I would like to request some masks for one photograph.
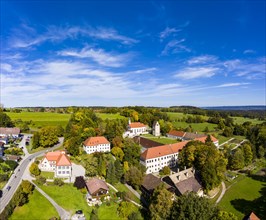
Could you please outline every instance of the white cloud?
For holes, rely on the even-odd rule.
[[[255,51],[250,49],[246,49],[248,50],[243,51],[243,54],[255,54],[257,52]]]
[[[172,28],[166,27],[160,34],[160,39],[161,41],[167,37],[173,34],[181,31],[181,29]]]
[[[190,49],[184,45],[182,43],[186,41],[184,38],[180,40],[172,40],[167,43],[167,45],[166,45],[161,53],[163,55],[173,54],[183,52],[191,52],[191,49]]]
[[[215,75],[219,69],[220,68],[210,67],[188,67],[183,69],[174,75],[175,77],[180,78],[186,80],[198,78],[209,78]]]
[[[128,72],[126,73],[129,74],[141,74],[148,73],[152,73],[158,70],[156,69],[158,68],[151,67],[153,68],[148,68],[136,70]]]
[[[34,29],[28,26],[22,25],[21,27],[13,30],[12,37],[9,38],[9,43],[10,47],[17,48],[30,48],[34,46],[39,45],[47,41],[52,42],[59,42],[63,41],[67,39],[74,39],[80,36],[86,37],[90,37],[94,39],[98,39],[112,41],[117,41],[123,44],[129,45],[134,44],[138,42],[138,40],[119,34],[118,31],[113,28],[95,27],[97,28],[89,27],[70,26],[66,27],[48,26],[46,30],[41,33],[37,33]]]
[[[217,61],[219,59],[215,56],[211,55],[204,55],[200,56],[194,57],[188,60],[187,63],[190,65],[205,64],[211,64]]]
[[[59,55],[64,56],[68,56],[80,58],[90,58],[99,64],[104,66],[113,67],[120,67],[125,65],[131,55],[127,54],[124,54],[116,55],[112,53],[108,53],[101,49],[96,50],[91,48],[86,47],[81,50],[82,51],[72,50],[66,50],[58,52]]]
[[[227,83],[223,84],[220,85],[214,87],[218,88],[231,87],[241,86],[245,85],[249,85],[251,83]]]

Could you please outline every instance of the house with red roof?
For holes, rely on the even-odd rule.
[[[72,172],[72,166],[71,162],[69,158],[66,154],[65,151],[56,151],[54,152],[48,152],[42,160],[39,165],[40,170],[43,171],[48,171],[53,172],[55,173],[55,177],[70,177]]]
[[[110,152],[110,142],[103,136],[99,136],[97,137],[90,137],[84,141],[83,146],[84,151],[88,154],[91,154],[97,152]]]
[[[134,138],[132,137],[138,136],[142,134],[148,134],[147,130],[148,126],[140,122],[131,122],[130,118],[128,124],[127,129],[127,130],[128,131],[124,132],[123,136],[124,138],[127,137]]]

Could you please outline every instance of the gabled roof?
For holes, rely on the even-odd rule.
[[[90,194],[94,194],[96,192],[100,189],[104,189],[108,191],[109,189],[108,185],[102,180],[95,178],[94,178],[87,180],[86,183],[87,188]]]
[[[69,159],[65,154],[61,154],[56,162],[56,165],[59,166],[70,166],[71,164],[70,160]]]
[[[10,135],[14,134],[12,135],[16,135],[20,134],[20,129],[16,127],[10,128],[8,128],[0,127],[0,134]]]
[[[184,136],[182,136],[186,139],[194,140],[194,139],[206,136],[205,134],[200,134],[194,133],[186,132]]]
[[[149,148],[154,147],[161,146],[161,143],[159,143],[155,141],[139,136],[134,136],[136,137],[133,137],[134,142],[140,145],[145,148]]]
[[[145,160],[155,158],[164,156],[172,154],[177,153],[189,142],[186,141],[181,142],[167,145],[164,145],[156,147],[149,148],[146,150],[141,154],[141,158]]]
[[[183,137],[185,134],[185,132],[181,131],[171,130],[167,133],[170,135],[179,137]]]
[[[164,182],[159,178],[151,174],[146,175],[143,179],[142,186],[142,187],[146,189],[146,190],[151,192],[158,186],[163,183],[166,187],[166,189],[168,189],[172,187],[168,184]]]
[[[148,126],[144,124],[139,122],[133,122],[129,124],[129,127],[132,128],[137,128],[146,127]]]
[[[178,189],[178,190],[182,195],[186,192],[193,192],[197,193],[201,188],[202,190],[202,187],[195,177],[191,177],[187,179],[175,184],[177,189]]]
[[[96,137],[90,137],[84,141],[84,145],[87,146],[93,146],[101,144],[110,144],[110,142],[103,136],[100,136]]]
[[[199,141],[205,143],[206,141],[207,136],[203,136],[205,137],[202,137],[194,139],[195,141]],[[214,137],[211,135],[210,135],[212,142],[217,142],[218,140]]]
[[[67,155],[66,155],[64,151],[57,151],[53,152],[48,152],[45,156],[45,158],[49,161],[56,161],[56,165],[59,166],[70,166],[71,164],[71,162]]]
[[[243,220],[259,220],[261,219],[257,217],[254,212],[251,212],[249,215],[245,216]]]

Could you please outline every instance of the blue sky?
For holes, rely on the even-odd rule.
[[[30,106],[67,106],[71,105],[86,106],[122,106],[133,105],[156,106],[188,105],[199,106],[244,105],[265,105],[265,74],[266,64],[265,46],[265,0],[236,1],[143,1],[65,1],[61,0],[53,1],[10,1],[1,0],[1,104],[7,107]]]

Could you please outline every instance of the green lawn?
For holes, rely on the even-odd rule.
[[[41,174],[41,176],[45,177],[47,179],[53,179],[54,177],[54,172],[48,172],[42,171]]]
[[[252,211],[256,211],[254,212],[262,219],[266,219],[266,216],[264,211],[264,216],[261,216],[263,212],[258,211],[258,207],[262,205],[261,202],[262,198],[261,191],[263,187],[265,191],[266,184],[264,182],[253,179],[250,177],[242,176],[240,175],[234,180],[232,186],[227,183],[226,184],[228,188],[228,184],[229,188],[226,192],[224,196],[219,204],[219,207],[223,210],[234,213],[240,219],[241,219],[247,214]]]
[[[116,119],[125,119],[125,117],[120,115],[119,113],[115,114],[101,113],[96,113],[97,117],[98,117],[104,120],[107,119],[111,119],[109,120]]]
[[[178,122],[174,122],[172,123],[175,127],[180,128],[187,128],[190,124],[194,131],[201,132],[203,132],[204,131],[207,126],[209,130],[210,131],[214,131],[217,126],[216,124],[212,124],[207,122],[199,123],[194,123]]]
[[[265,121],[263,121],[256,119],[247,118],[241,117],[232,117],[234,121],[234,123],[239,124],[243,124],[245,122],[251,122],[253,124],[260,124],[264,122]]]
[[[44,185],[38,186],[44,191],[52,198],[61,206],[72,214],[76,213],[74,212],[81,209],[84,213],[86,217],[86,219],[90,219],[89,218],[92,208],[88,206],[86,202],[85,195],[83,194],[78,190],[71,184],[64,184],[62,187],[51,185],[46,186]]]
[[[142,136],[144,137],[151,140],[155,141],[159,143],[166,144],[171,144],[179,142],[175,139],[164,137],[156,137],[150,134],[146,134]]]
[[[66,126],[70,118],[70,114],[48,113],[50,112],[23,112],[19,113],[7,112],[5,113],[13,120],[20,119],[23,121],[32,121],[31,125],[30,123],[30,128],[37,129],[35,128],[40,128],[44,126],[51,125],[61,125],[64,127]]]
[[[35,189],[33,193],[29,198],[29,202],[23,206],[21,207],[17,207],[9,219],[13,220],[16,219],[22,220],[23,219],[31,220],[40,219],[49,219],[52,217],[59,217],[57,212],[55,209],[48,200],[44,197],[36,190]]]
[[[118,216],[117,212],[118,204],[112,202],[110,206],[108,206],[105,204],[103,204],[99,207],[98,212],[98,216],[99,220],[108,220],[115,219],[117,220],[122,219],[122,218]]]
[[[120,183],[116,183],[114,186],[118,191],[123,192],[128,192],[129,196],[130,194],[130,199],[131,199],[136,202],[140,204],[140,200],[128,189],[125,185],[119,182]]]

